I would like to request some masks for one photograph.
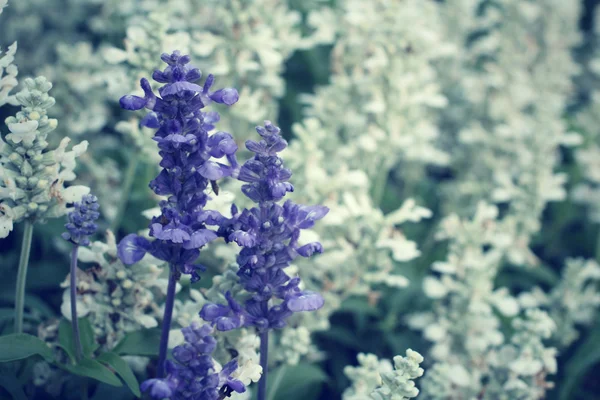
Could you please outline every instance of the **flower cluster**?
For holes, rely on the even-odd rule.
[[[433,300],[433,311],[414,314],[408,318],[409,325],[422,330],[425,338],[433,342],[429,355],[434,363],[423,380],[423,396],[430,399],[461,398],[471,398],[485,392],[484,399],[493,399],[518,383],[519,394],[511,397],[541,399],[548,385],[547,375],[555,373],[555,349],[547,346],[545,342],[556,328],[556,324],[545,311],[535,307],[522,311],[518,300],[504,287],[495,288],[494,282],[503,259],[510,249],[511,237],[503,221],[498,221],[498,208],[480,202],[473,220],[460,219],[456,214],[444,219],[437,239],[450,239],[449,253],[446,260],[433,263],[435,274],[424,279],[423,286],[425,294]],[[514,329],[509,332],[502,331],[502,318],[512,323]]]
[[[15,101],[14,96],[10,96],[10,92],[18,83],[17,79],[18,71],[17,67],[13,63],[17,48],[17,44],[14,43],[8,47],[8,51],[0,58],[0,107],[7,103],[12,105]],[[2,8],[1,1],[0,3],[0,14]]]
[[[140,329],[157,327],[160,318],[159,305],[164,297],[167,286],[167,280],[160,277],[162,271],[159,260],[148,257],[132,266],[125,266],[117,257],[117,244],[113,232],[107,231],[105,240],[92,242],[90,247],[81,247],[77,255],[80,262],[89,263],[92,267],[77,271],[76,290],[77,309],[79,317],[87,317],[93,326],[98,341],[104,349],[110,350],[128,333]],[[68,276],[61,286],[65,288],[61,310],[64,317],[70,319],[70,307],[71,301],[69,295],[70,280]]]
[[[285,168],[281,159],[277,154],[287,146],[287,142],[281,137],[279,128],[266,121],[264,127],[256,127],[262,138],[260,142],[248,140],[245,147],[256,155],[241,167],[238,179],[246,183],[242,186],[242,192],[259,206],[244,210],[240,214],[233,205],[232,218],[222,223],[219,232],[228,241],[233,241],[242,247],[237,259],[239,269],[237,274],[243,287],[252,296],[241,306],[230,293],[225,293],[228,305],[206,304],[201,311],[202,318],[215,324],[219,330],[229,330],[252,325],[262,332],[276,328],[283,328],[286,324],[286,319],[295,312],[316,310],[323,306],[323,298],[317,293],[300,290],[300,277],[290,278],[284,270],[298,256],[309,257],[314,253],[322,252],[321,243],[313,242],[300,246],[298,242],[301,230],[311,228],[316,221],[324,217],[329,210],[323,206],[301,206],[288,199],[283,205],[277,203],[294,188],[288,181],[292,172]],[[282,300],[278,305],[269,305],[270,300],[276,298]]]
[[[211,182],[234,173],[238,167],[235,155],[237,147],[230,134],[221,131],[209,136],[208,131],[214,129],[214,124],[219,118],[218,113],[201,111],[210,102],[231,105],[237,101],[238,95],[236,89],[221,89],[210,93],[214,79],[212,75],[208,76],[203,86],[193,83],[201,78],[200,70],[189,67],[190,57],[175,53],[162,55],[161,59],[168,64],[164,71],[154,71],[153,79],[164,84],[159,90],[161,98],[156,96],[145,78],[140,81],[146,97],[127,95],[120,99],[121,106],[128,110],[138,110],[145,108],[151,111],[140,121],[145,127],[158,128],[154,138],[160,150],[162,171],[150,184],[151,189],[159,196],[167,196],[166,200],[160,201],[161,215],[152,219],[149,234],[157,240],[151,242],[142,237],[132,234],[124,238],[119,245],[119,256],[125,264],[132,264],[140,260],[147,252],[177,268],[179,273],[191,274],[193,280],[200,279],[196,269],[201,267],[192,264],[199,255],[199,248],[217,237],[216,233],[205,226],[218,223],[218,216],[213,212],[203,210],[208,198],[205,192]],[[210,159],[227,157],[228,165]]]
[[[375,400],[406,400],[417,397],[419,391],[415,386],[414,379],[422,377],[424,370],[418,365],[423,362],[423,358],[418,352],[408,349],[405,357],[399,356],[394,357],[394,369],[388,360],[378,360],[374,354],[358,354],[359,367],[348,366],[343,370],[352,382],[352,386],[343,393],[343,400],[360,400],[368,398]]]
[[[98,219],[99,215],[98,209],[99,207],[96,196],[90,195],[89,194],[82,197],[81,201],[74,204],[73,209],[75,210],[68,213],[68,218],[69,222],[64,227],[68,230],[62,234],[63,239],[67,240],[76,245],[87,246],[90,244],[89,236],[95,233],[97,229],[97,225],[93,222]]]
[[[570,133],[562,117],[571,92],[571,79],[580,70],[572,57],[572,48],[581,42],[578,30],[579,4],[557,1],[539,2],[506,0],[490,6],[486,0],[443,2],[445,29],[458,47],[466,50],[439,70],[445,81],[451,105],[445,112],[444,125],[450,128],[448,134],[449,146],[455,149],[451,163],[459,175],[447,189],[446,207],[470,213],[481,200],[505,205],[508,210],[502,217],[514,224],[513,239],[514,245],[508,256],[513,264],[535,264],[536,260],[529,250],[530,237],[540,229],[540,215],[548,202],[564,200],[566,193],[564,187],[566,174],[554,172],[559,162],[560,146],[571,146],[581,139]],[[456,3],[461,3],[462,12],[456,13]]]
[[[579,338],[578,327],[592,325],[597,318],[600,307],[600,290],[598,285],[600,281],[600,265],[594,260],[579,259],[567,259],[562,272],[562,279],[549,293],[545,293],[541,288],[537,287],[528,292],[520,293],[519,302],[523,308],[541,308],[546,310],[557,326],[553,336],[553,342],[561,349],[570,345]]]
[[[229,396],[232,392],[243,393],[246,389],[244,384],[231,376],[237,370],[237,363],[235,359],[229,362],[219,371],[211,355],[216,349],[217,341],[211,334],[213,329],[208,325],[201,325],[194,323],[190,326],[182,329],[185,340],[184,344],[176,347],[173,351],[174,361],[167,361],[167,376],[163,379],[150,379],[142,383],[141,387],[142,391],[148,391],[153,398],[160,400],[167,398],[174,400],[194,399],[215,400]]]
[[[24,79],[25,88],[15,96],[22,109],[13,117],[6,118],[5,122],[11,132],[5,136],[6,143],[0,139],[0,237],[6,237],[13,227],[13,223],[28,219],[32,221],[39,221],[64,215],[67,211],[67,203],[73,203],[89,192],[89,188],[79,185],[63,188],[64,182],[73,180],[77,177],[73,171],[76,165],[75,159],[88,149],[86,141],[73,147],[73,151],[66,151],[70,138],[64,138],[57,149],[48,151],[47,135],[57,127],[57,120],[48,118],[48,109],[54,105],[55,101],[48,93],[53,85],[43,77]]]

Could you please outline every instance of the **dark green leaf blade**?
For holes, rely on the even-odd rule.
[[[113,350],[113,352],[119,355],[157,356],[160,340],[160,329],[145,329],[143,330],[135,331],[128,334],[117,344]]]
[[[141,397],[140,386],[138,381],[136,377],[127,362],[115,353],[109,352],[107,353],[102,353],[97,359],[98,361],[111,367],[124,381],[128,387],[129,387],[136,397]]]
[[[83,354],[90,357],[99,346],[95,339],[93,328],[91,324],[87,318],[79,318],[80,339],[82,344]]]
[[[61,365],[62,368],[76,375],[83,376],[95,379],[113,386],[122,386],[122,383],[116,375],[109,369],[98,361],[85,357],[76,365]]]
[[[43,357],[49,362],[53,361],[53,354],[51,349],[40,339],[32,335],[20,333],[21,334],[11,334],[3,336],[0,336],[0,362],[7,362],[26,358],[35,355],[39,355]]]
[[[98,345],[95,340],[92,326],[87,318],[79,318],[79,324],[80,338],[82,346],[83,355],[90,357],[98,347]],[[71,322],[65,319],[62,319],[59,326],[59,341],[62,347],[68,354],[74,361],[75,353],[75,344]]]
[[[267,392],[272,399],[318,398],[323,383],[327,381],[327,375],[317,365],[306,363],[301,363],[294,366],[286,366],[282,376],[278,377],[279,369],[275,370],[272,374],[270,372],[271,380],[267,382],[268,385]],[[276,386],[276,376],[279,381]],[[302,393],[301,397],[297,396]]]

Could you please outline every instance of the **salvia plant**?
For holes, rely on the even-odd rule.
[[[600,110],[600,10],[593,1],[529,0],[0,0],[0,245],[0,399],[128,399],[219,400],[342,399],[346,400],[461,399],[596,399],[600,394],[595,378],[600,370],[600,179],[598,114]]]

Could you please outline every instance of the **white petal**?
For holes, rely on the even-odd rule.
[[[8,124],[8,127],[11,132],[17,134],[21,134],[30,132],[35,131],[38,127],[38,121],[32,120],[28,120],[22,122],[16,123],[12,123]]]
[[[69,203],[73,203],[81,200],[82,196],[89,194],[91,188],[81,185],[75,185],[67,188],[63,191],[62,196],[65,201]]]
[[[8,236],[8,235],[13,229],[13,222],[12,218],[11,218],[6,215],[2,215],[1,217],[0,215],[0,238],[4,238]]]

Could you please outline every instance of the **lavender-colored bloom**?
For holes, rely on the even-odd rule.
[[[97,197],[89,194],[83,196],[80,202],[74,203],[74,210],[68,213],[68,223],[64,225],[68,232],[61,233],[62,238],[71,242],[76,245],[87,246],[90,244],[89,236],[93,235],[97,229],[95,222],[99,217]]]
[[[246,392],[245,384],[231,376],[237,369],[237,360],[232,360],[225,365],[220,372],[216,372],[212,356],[217,344],[216,340],[211,334],[214,330],[208,325],[201,326],[195,323],[190,326],[182,329],[185,340],[184,344],[176,347],[173,351],[174,361],[167,361],[167,376],[163,379],[149,379],[141,384],[141,390],[149,393],[153,398],[158,399],[186,400],[191,399],[214,400],[218,399],[221,393],[227,395],[235,391],[239,393]]]
[[[160,58],[169,65],[162,71],[155,71],[152,76],[154,80],[165,84],[158,89],[159,97],[153,92],[147,79],[141,79],[141,86],[145,93],[144,97],[128,95],[121,98],[120,103],[123,108],[129,110],[149,109],[149,113],[140,121],[143,126],[158,129],[154,137],[158,145],[162,170],[149,186],[157,194],[168,198],[160,203],[161,215],[152,219],[149,235],[156,240],[150,241],[136,235],[128,235],[119,244],[119,257],[126,264],[136,263],[148,252],[157,258],[168,262],[180,273],[189,273],[194,281],[199,279],[198,271],[202,268],[193,264],[198,256],[200,248],[218,236],[206,226],[219,224],[223,217],[214,211],[204,210],[208,197],[205,192],[211,182],[226,176],[236,175],[239,168],[236,158],[237,145],[229,133],[219,131],[209,137],[208,131],[214,128],[214,123],[220,119],[216,111],[207,112],[202,110],[212,102],[231,105],[238,100],[237,90],[229,88],[210,92],[214,78],[210,74],[202,86],[196,83],[201,77],[200,71],[188,65],[190,58],[177,52],[164,54]],[[227,164],[212,160],[225,157]]]
[[[236,242],[242,248],[237,258],[239,267],[238,276],[246,291],[251,293],[252,297],[244,302],[243,306],[237,302],[229,292],[225,294],[227,305],[206,304],[201,311],[201,317],[223,331],[239,328],[243,326],[253,326],[261,332],[285,326],[287,318],[296,312],[317,310],[323,306],[323,299],[319,294],[299,289],[300,278],[288,276],[284,270],[298,256],[309,257],[314,253],[322,253],[322,245],[317,242],[299,246],[298,241],[301,229],[308,229],[327,214],[329,208],[322,206],[302,206],[288,200],[282,205],[277,203],[294,188],[288,181],[292,172],[285,168],[282,160],[277,154],[287,146],[287,142],[281,137],[279,128],[266,121],[264,127],[258,127],[257,131],[262,137],[261,142],[247,141],[245,146],[256,155],[240,168],[238,179],[247,183],[241,187],[247,197],[258,203],[257,207],[246,209],[239,213],[236,207],[232,207],[233,218],[221,221],[219,235],[230,241]],[[280,299],[271,304],[270,299]]]

